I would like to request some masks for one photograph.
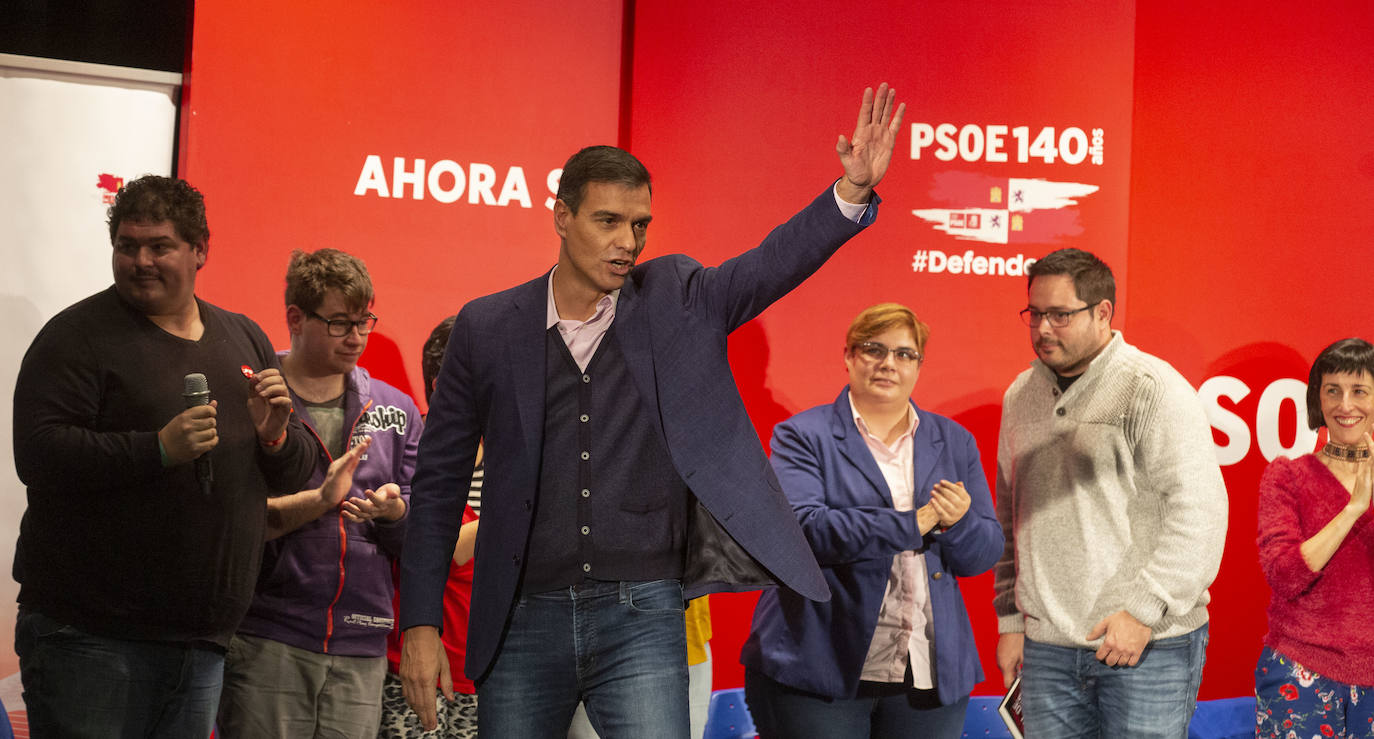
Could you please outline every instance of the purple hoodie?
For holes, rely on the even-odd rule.
[[[359,497],[392,481],[398,484],[407,503],[407,514],[397,522],[350,523],[339,511],[327,513],[291,532],[266,543],[254,599],[238,631],[318,653],[371,657],[386,655],[386,639],[394,623],[392,562],[399,558],[409,512],[410,487],[423,422],[411,397],[355,367],[346,380],[344,410],[349,448],[368,435],[373,441],[356,470],[349,497]],[[331,459],[316,436],[316,465],[306,489],[321,485]],[[313,433],[313,422],[300,398],[291,393],[296,414]]]

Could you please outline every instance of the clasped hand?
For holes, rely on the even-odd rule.
[[[932,488],[930,501],[917,510],[918,527],[923,535],[936,526],[946,529],[950,528],[963,518],[971,504],[971,499],[962,482],[951,482],[947,480],[942,480]]]

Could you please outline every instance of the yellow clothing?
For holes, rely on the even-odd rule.
[[[689,666],[705,662],[707,658],[705,646],[711,637],[712,633],[708,596],[702,596],[688,602],[685,612],[685,622],[687,646],[687,662]]]

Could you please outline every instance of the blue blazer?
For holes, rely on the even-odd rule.
[[[776,426],[772,441],[772,463],[833,594],[829,602],[813,602],[781,589],[763,593],[755,610],[752,631],[741,652],[741,663],[783,684],[833,698],[854,698],[886,590],[893,555],[909,549],[924,552],[932,610],[937,691],[941,704],[949,705],[967,695],[984,677],[957,578],[978,575],[990,569],[1002,554],[1004,544],[973,435],[950,419],[915,408],[920,420],[914,438],[914,503],[917,508],[929,501],[931,488],[941,479],[963,482],[972,500],[964,518],[943,533],[919,534],[914,511],[896,512],[887,483],[854,422],[846,386],[833,404],[813,407]]]
[[[621,289],[612,328],[646,409],[658,409],[655,420],[676,470],[697,498],[689,526],[684,592],[688,599],[708,592],[752,590],[780,583],[808,598],[825,599],[830,594],[746,413],[727,361],[726,336],[813,274],[841,245],[876,218],[876,196],[859,225],[845,218],[829,188],[810,205],[771,232],[760,245],[711,269],[678,254],[638,263]],[[401,626],[442,625],[441,601],[479,441],[485,440],[485,470],[465,673],[480,680],[493,662],[516,599],[538,492],[545,406],[547,274],[520,286],[469,302],[458,315],[438,377],[412,483],[412,508],[402,557],[400,614]]]

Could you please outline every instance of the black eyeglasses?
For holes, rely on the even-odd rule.
[[[360,336],[369,335],[374,329],[379,317],[370,313],[363,319],[355,321],[348,319],[328,319],[312,311],[309,316],[326,324],[328,335],[335,337],[345,337],[355,328]]]
[[[1048,318],[1051,326],[1058,328],[1066,327],[1077,313],[1092,309],[1097,304],[1093,304],[1069,311],[1039,311],[1029,307],[1022,310],[1018,313],[1025,324],[1030,327],[1035,328],[1040,326],[1043,320]]]
[[[898,365],[913,363],[919,366],[923,361],[923,355],[914,348],[906,347],[900,347],[890,348],[878,342],[869,341],[857,344],[852,348],[873,362],[880,363],[886,359],[890,353]]]

